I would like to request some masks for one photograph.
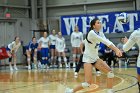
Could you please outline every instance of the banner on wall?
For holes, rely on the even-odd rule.
[[[90,21],[96,17],[99,18],[102,24],[102,28],[101,31],[103,31],[105,33],[113,33],[130,32],[136,30],[138,28],[140,28],[140,11],[133,11],[129,12],[125,12],[128,13],[129,18],[129,22],[126,24],[120,24],[116,18],[117,18],[117,16],[122,12],[112,12],[108,13],[96,14],[78,15],[65,16],[61,16],[61,30],[63,35],[70,35],[74,30],[74,26],[77,25],[78,25],[79,29],[79,31],[84,32],[82,33],[86,34],[90,26]]]

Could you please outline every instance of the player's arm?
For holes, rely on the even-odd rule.
[[[81,40],[83,43],[83,33],[81,31]]]
[[[71,45],[73,41],[74,40],[73,37],[73,32],[71,35]]]
[[[64,44],[64,50],[66,47],[65,40],[64,38],[63,44],[64,42],[63,46]]]
[[[58,48],[58,39],[56,37],[56,42],[55,45],[57,51]]]
[[[51,38],[47,37],[48,41],[48,48],[50,48],[51,42],[50,43],[50,39]]]
[[[42,38],[41,38],[37,41],[38,45],[39,43],[38,48],[40,48],[42,47]]]
[[[84,43],[82,42],[81,41],[80,48],[82,55],[84,51],[83,52]]]
[[[114,51],[115,51],[115,52],[118,57],[122,56],[122,52],[110,41],[98,35],[94,32],[92,32],[92,33],[88,35],[88,39],[92,42],[94,42],[96,40],[103,43],[108,46],[108,47]]]
[[[13,45],[14,47],[14,42],[13,42],[9,44],[8,47],[8,48],[12,50],[9,52],[13,53],[14,52],[14,48]]]
[[[113,43],[105,38],[98,35],[94,32],[90,32],[92,33],[89,33],[88,38],[88,40],[94,43],[96,41],[97,41],[101,42],[109,47],[111,45],[115,45]]]
[[[17,52],[17,51],[21,45],[21,42],[19,42],[17,46],[15,48],[15,52]]]
[[[123,45],[123,49],[125,52],[131,49],[135,43],[135,38],[134,37],[130,37],[128,40],[125,36],[124,41],[125,44]]]

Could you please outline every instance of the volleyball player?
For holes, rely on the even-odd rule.
[[[72,32],[71,37],[71,42],[73,54],[73,67],[77,66],[76,65],[76,62],[79,62],[80,54],[81,54],[80,51],[80,44],[83,40],[83,36],[82,32],[79,32],[79,30],[78,26],[75,26],[74,32]],[[76,61],[76,59],[77,59],[77,60]]]
[[[50,43],[51,57],[51,66],[55,67],[56,65],[56,48],[55,47],[57,46],[55,46],[57,35],[56,36],[56,31],[54,30],[52,30],[52,34],[49,35]]]
[[[29,51],[31,54],[29,55],[33,58],[34,66],[33,66],[36,70],[37,68],[37,53],[38,43],[36,41],[36,37],[32,37],[32,42],[29,47]],[[30,63],[28,63],[28,67],[29,65],[28,69],[30,70],[31,68]]]
[[[123,45],[123,49],[125,52],[129,50],[133,47],[134,44],[137,44],[140,50],[140,29],[138,29],[136,30],[131,34],[129,39],[128,40],[126,36],[124,39],[124,43],[126,44]],[[140,93],[140,51],[137,59],[137,75],[138,81],[139,93]]]
[[[47,32],[45,32],[43,33],[43,37],[41,37],[38,41],[40,44],[41,42],[41,54],[42,58],[41,63],[42,66],[41,67],[42,69],[47,68],[49,68],[49,60],[48,62],[49,55],[48,57],[49,50],[49,46],[50,44],[48,35],[47,37]]]
[[[58,32],[58,36],[56,40],[56,49],[58,56],[59,67],[62,67],[62,61],[61,57],[62,55],[65,65],[65,67],[69,67],[67,64],[67,60],[65,52],[65,46],[66,48],[65,41],[64,37],[62,37],[62,33],[60,32]]]
[[[122,57],[122,53],[112,42],[105,38],[104,34],[102,33],[104,32],[100,32],[101,27],[101,23],[99,19],[97,18],[93,19],[90,23],[90,30],[86,37],[85,46],[85,50],[83,54],[84,69],[85,77],[85,81],[75,88],[73,89],[67,88],[65,92],[66,93],[75,93],[75,92],[85,88],[88,88],[92,83],[93,79],[92,74],[92,70],[93,66],[101,71],[105,72],[107,75],[107,93],[114,93],[112,86],[113,88],[113,82],[114,74],[111,69],[103,60],[99,58],[98,53],[98,49],[100,42],[104,43],[106,45],[110,48],[115,51],[116,55],[120,57],[121,55]]]
[[[13,71],[12,62],[12,57],[14,61],[14,70],[18,70],[17,66],[16,65],[17,55],[16,54],[18,50],[21,45],[20,38],[17,36],[16,36],[13,42],[9,44],[8,45],[6,49],[9,55],[10,54],[11,54],[11,58],[10,56],[9,61],[10,71]]]

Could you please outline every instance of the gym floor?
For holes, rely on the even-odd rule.
[[[58,69],[51,69],[51,68],[47,70],[46,69],[42,70],[32,70],[28,71],[27,69],[21,69],[17,71],[10,72],[7,66],[7,70],[3,69],[0,70],[0,93],[64,93],[66,87],[74,88],[76,86],[84,81],[84,74],[83,69],[81,69],[77,77],[74,76],[74,70],[73,68],[69,69],[71,68],[64,69],[66,68]],[[115,93],[138,93],[138,89],[136,75],[136,68],[132,67],[134,68],[114,68],[113,70],[115,74],[114,83],[114,87]],[[102,73],[101,76],[96,76],[95,71],[93,68],[93,76],[94,80],[93,83],[98,85],[96,86],[98,87],[92,86],[90,88],[79,91],[76,93],[105,93],[106,87],[106,75]]]

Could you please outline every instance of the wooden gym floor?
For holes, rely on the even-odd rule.
[[[65,68],[59,69],[51,69],[51,68],[47,70],[33,70],[29,71],[26,69],[20,69],[17,71],[10,72],[8,67],[7,66],[7,70],[3,69],[0,70],[0,93],[64,93],[65,88],[68,87],[72,88],[81,83],[84,81],[84,76],[83,69],[81,69],[79,74],[78,77],[74,77],[74,69],[67,68],[66,70]],[[115,93],[138,93],[138,89],[136,75],[136,68],[132,67],[134,68],[114,68],[113,70],[115,74],[114,83],[114,87]],[[105,93],[106,87],[106,75],[102,73],[101,76],[96,76],[95,72],[93,69],[93,73],[94,83],[100,86],[96,89],[91,88],[77,92],[78,93]]]

